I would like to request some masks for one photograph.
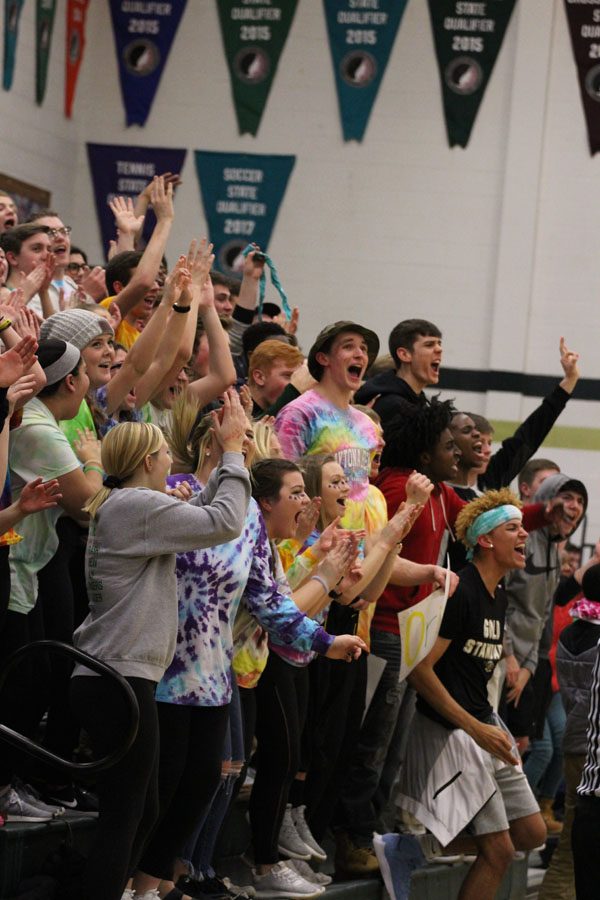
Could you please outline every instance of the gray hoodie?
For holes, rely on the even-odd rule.
[[[560,573],[558,549],[558,540],[551,535],[548,528],[544,527],[530,533],[526,544],[526,564],[524,569],[510,572],[505,581],[507,599],[506,624],[504,647],[506,655],[514,654],[520,667],[527,668],[533,675],[537,667],[540,641],[550,612]],[[564,474],[559,473],[544,480],[533,498],[533,502],[547,502],[555,497],[567,483],[576,480]],[[583,497],[587,506],[587,493]]]
[[[124,488],[112,491],[91,524],[86,554],[86,575],[90,613],[74,635],[75,646],[109,664],[124,676],[160,681],[174,654],[178,624],[177,589],[175,567],[175,553],[224,543],[238,537],[244,524],[250,495],[250,481],[240,453],[225,452],[219,469],[213,472],[204,490],[188,503],[177,500],[162,492],[143,488]],[[91,671],[78,665],[74,675],[92,675]]]

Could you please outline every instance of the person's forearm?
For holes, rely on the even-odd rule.
[[[198,299],[192,296],[189,313],[171,313],[168,325],[160,342],[156,356],[145,375],[139,381],[136,388],[136,407],[140,408],[158,392],[164,387],[171,385],[181,369],[188,361],[191,355],[197,315]]]
[[[244,274],[240,288],[239,296],[236,300],[236,306],[248,310],[253,310],[256,308],[258,293],[259,279]]]
[[[200,312],[208,342],[209,351],[208,358],[208,367],[211,374],[228,386],[236,382],[236,373],[229,345],[228,335],[221,323],[215,308],[211,307]]]
[[[430,664],[423,662],[415,667],[408,677],[409,684],[437,713],[457,727],[469,733],[478,725],[477,720],[455,701],[441,682]]]
[[[152,288],[158,273],[172,225],[172,219],[160,219],[155,227],[149,242],[130,281],[115,298],[123,317],[129,313]]]
[[[111,416],[132,388],[136,387],[148,370],[153,360],[161,338],[168,333],[167,325],[171,311],[171,304],[161,302],[137,340],[128,352],[122,367],[106,386],[107,413]],[[175,322],[174,327],[183,329],[183,323]],[[180,314],[172,314],[180,320],[184,317]],[[145,402],[138,395],[137,400],[138,404]],[[156,378],[156,384],[160,383],[160,378]]]
[[[387,556],[375,575],[364,588],[360,589],[356,596],[360,595],[364,599],[370,602],[377,601],[387,586],[389,582],[395,563],[397,556],[397,550],[388,550]]]
[[[362,574],[360,580],[343,593],[343,602],[350,602],[359,596],[366,600],[371,601],[378,599],[388,582],[392,572],[397,554],[396,550],[382,541],[378,541],[372,548],[362,563]]]
[[[397,586],[412,587],[427,583],[431,583],[434,579],[434,567],[431,565],[418,564],[401,557],[396,557],[389,582],[392,585]]]
[[[188,390],[201,406],[205,405],[215,399],[236,381],[236,374],[230,350],[227,334],[223,328],[215,309],[210,307],[203,315],[203,320],[209,346],[208,375],[189,384]]]
[[[331,602],[328,591],[326,591],[320,581],[312,577],[299,588],[292,592],[291,596],[298,609],[310,618],[314,618],[320,612]],[[328,586],[330,590],[334,586]]]
[[[39,294],[42,310],[43,318],[46,319],[53,315],[56,311],[52,302],[49,292],[47,288],[40,288]]]

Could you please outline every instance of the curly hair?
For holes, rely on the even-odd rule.
[[[434,396],[429,403],[419,406],[407,402],[403,404],[403,410],[392,418],[384,427],[384,437],[386,445],[383,451],[381,463],[382,467],[391,467],[419,469],[421,465],[421,455],[434,450],[443,431],[448,428],[455,411],[452,400],[440,401]]]
[[[518,508],[522,508],[522,503],[508,487],[497,490],[490,490],[465,505],[458,514],[455,525],[456,534],[458,539],[467,546],[466,535],[469,528],[478,516],[490,510],[503,505],[512,505]]]

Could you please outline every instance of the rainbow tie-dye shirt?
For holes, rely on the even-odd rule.
[[[308,454],[333,454],[343,470],[350,486],[350,492],[342,525],[348,529],[359,530],[365,528],[365,517],[364,508],[368,492],[371,457],[378,444],[378,436],[376,426],[365,414],[351,406],[345,409],[336,406],[314,390],[310,390],[283,408],[277,416],[275,426],[285,457],[294,460]]]

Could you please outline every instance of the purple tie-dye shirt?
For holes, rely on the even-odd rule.
[[[263,518],[256,502],[251,498],[244,527],[239,538],[226,544],[178,554],[176,564],[178,595],[178,634],[175,655],[157,689],[156,700],[169,703],[198,706],[220,706],[229,703],[231,696],[230,668],[233,652],[232,625],[241,599],[263,628],[281,644],[290,644],[301,650],[325,653],[333,640],[321,626],[301,613],[290,597],[283,594],[272,573],[272,555]],[[202,487],[192,475],[179,475],[168,478],[171,487],[185,479],[195,492]]]

